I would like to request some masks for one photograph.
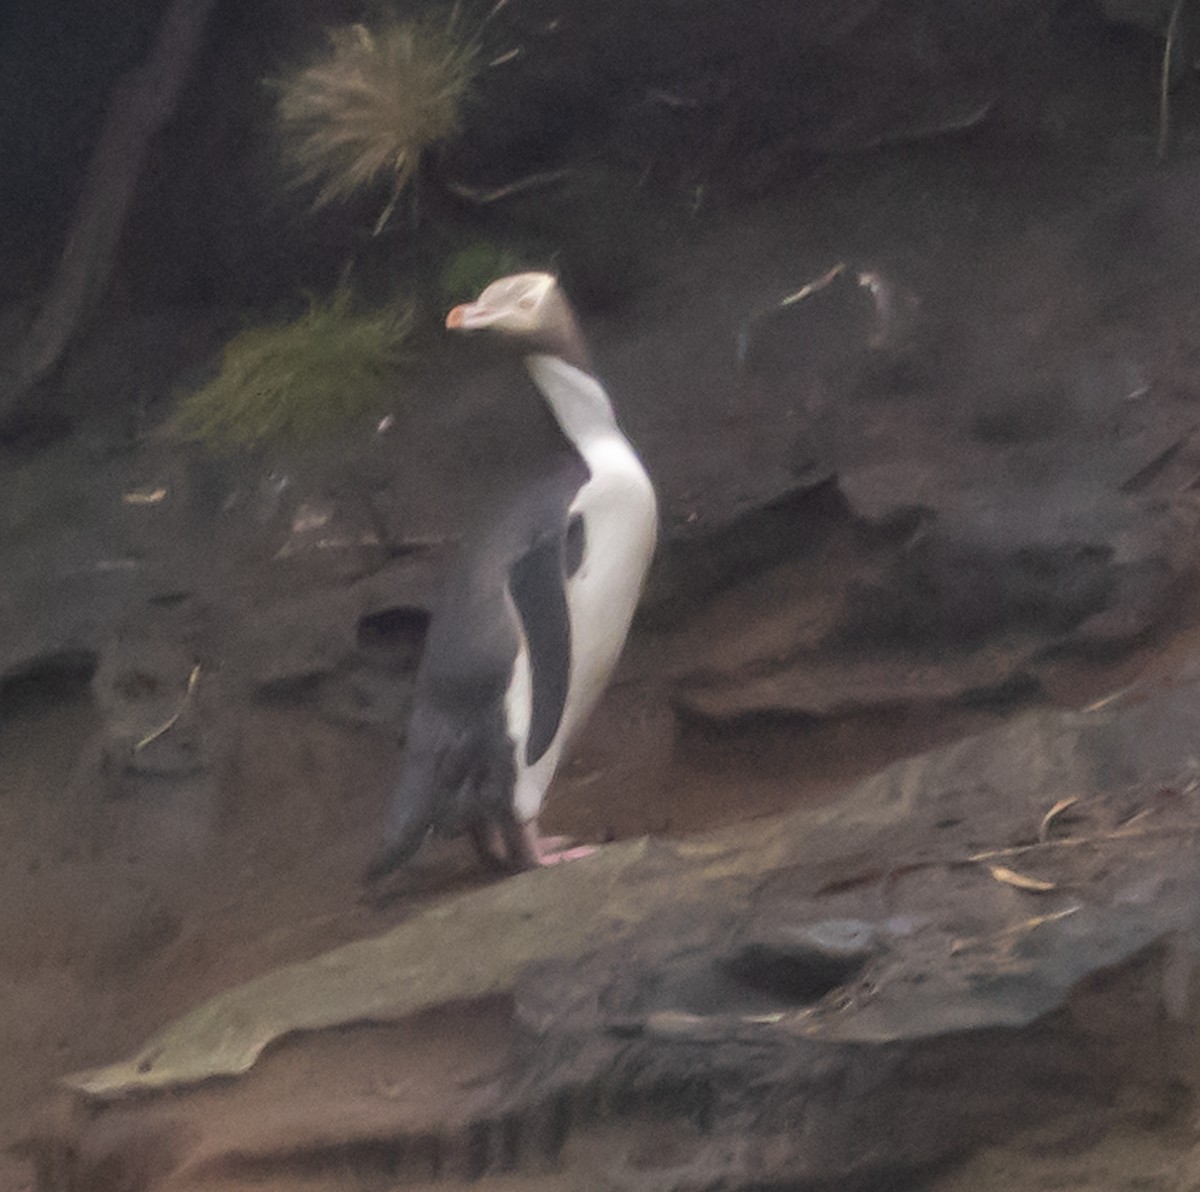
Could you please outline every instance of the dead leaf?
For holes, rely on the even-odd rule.
[[[151,489],[134,490],[123,494],[122,499],[123,503],[136,506],[146,506],[160,503],[166,498],[168,490],[163,486]]]
[[[994,879],[1010,886],[1029,892],[1048,892],[1057,888],[1055,883],[1025,875],[999,865],[989,865],[988,869]]]

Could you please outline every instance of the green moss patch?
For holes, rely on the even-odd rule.
[[[247,328],[225,345],[218,375],[203,387],[182,398],[167,430],[180,438],[199,441],[217,450],[241,449],[276,443],[308,443],[342,431],[358,417],[381,413],[390,407],[396,373],[406,357],[405,347],[413,327],[412,307],[399,303],[371,312],[353,312],[350,292],[343,288],[326,301],[312,301],[304,315],[294,321]]]

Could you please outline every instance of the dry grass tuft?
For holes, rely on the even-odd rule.
[[[381,413],[391,405],[392,387],[412,326],[412,308],[402,305],[366,313],[353,313],[350,292],[343,287],[325,302],[313,301],[305,314],[293,322],[248,328],[237,335],[224,347],[219,373],[211,382],[182,399],[166,430],[179,438],[201,442],[217,450],[240,449],[275,443],[310,443],[337,433],[357,417]]]
[[[373,32],[361,23],[329,31],[330,47],[324,56],[278,81],[277,114],[283,139],[283,156],[298,186],[316,186],[314,209],[346,200],[385,177],[391,179],[392,197],[380,222],[381,227],[429,148],[455,134],[460,126],[462,101],[477,69],[476,45],[456,37],[454,15],[439,22],[428,20],[393,22]]]

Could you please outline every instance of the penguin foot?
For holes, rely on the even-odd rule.
[[[561,836],[542,837],[534,820],[522,825],[513,815],[496,822],[478,821],[468,826],[468,833],[480,858],[490,867],[512,874],[581,859],[596,853],[599,848],[589,845],[575,845],[569,838]]]
[[[585,858],[599,852],[598,847],[590,845],[573,845],[569,838],[560,836],[542,837],[533,822],[525,826],[525,834],[536,865],[540,867],[546,867]]]

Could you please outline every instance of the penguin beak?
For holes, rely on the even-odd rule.
[[[450,310],[446,318],[445,325],[447,329],[464,330],[487,325],[493,319],[490,310],[478,303],[465,303],[456,306]]]

